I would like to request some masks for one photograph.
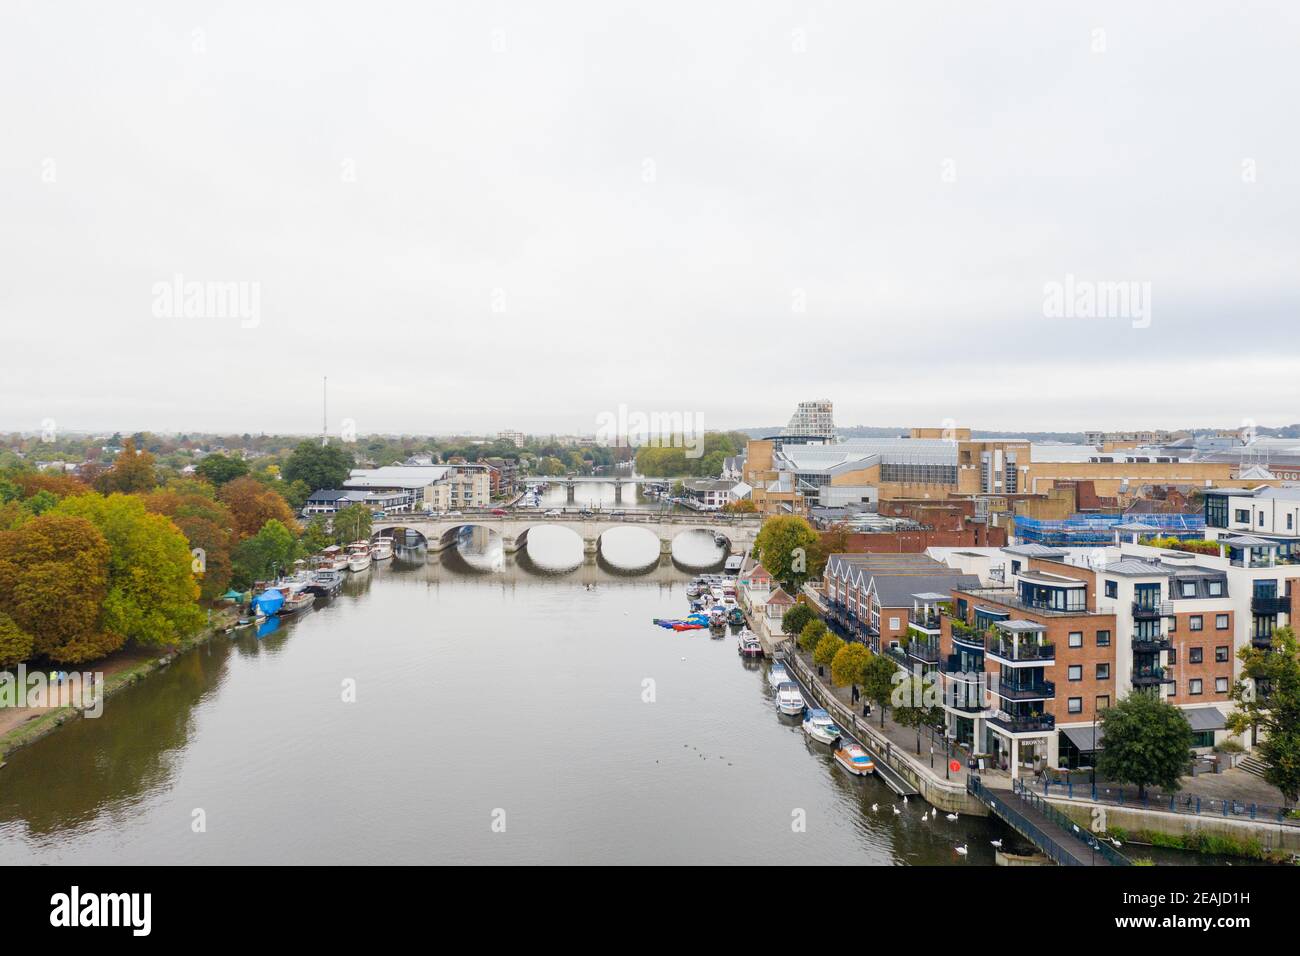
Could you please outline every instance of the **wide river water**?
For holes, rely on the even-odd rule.
[[[735,636],[712,640],[706,630],[680,634],[653,626],[652,618],[684,616],[691,568],[718,567],[723,552],[707,534],[680,535],[671,560],[658,557],[658,541],[644,528],[616,529],[603,536],[600,557],[583,559],[581,539],[564,526],[531,530],[526,551],[508,557],[482,528],[437,555],[417,550],[349,578],[341,595],[275,627],[217,637],[107,701],[101,718],[75,721],[10,756],[0,775],[0,863],[513,863],[992,864],[992,839],[1018,840],[1000,821],[974,818],[923,820],[924,803],[914,799],[904,807],[880,780],[851,778],[834,763],[828,749],[807,740],[795,720],[775,714],[763,665],[748,664],[737,656]],[[577,504],[612,504],[612,488],[579,488]],[[543,505],[563,505],[564,491],[553,488]]]

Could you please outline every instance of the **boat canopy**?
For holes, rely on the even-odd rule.
[[[823,719],[830,719],[829,712],[822,708],[810,708],[807,713],[807,715],[810,720]]]

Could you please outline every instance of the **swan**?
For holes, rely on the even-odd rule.
[[[946,815],[946,819],[953,822],[957,821],[959,818],[959,814],[954,812]]]
[[[900,815],[902,811],[901,811],[897,805],[892,806],[892,810],[895,815]]]
[[[878,812],[878,804],[873,803],[871,807],[871,809],[873,813]]]
[[[996,840],[991,840],[990,842],[993,847],[1000,849],[1003,843],[1002,839],[998,839]]]
[[[968,851],[968,844],[963,844],[954,848],[958,854],[963,856],[967,855]]]

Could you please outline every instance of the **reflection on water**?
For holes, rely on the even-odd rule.
[[[648,559],[650,570],[631,578],[546,528],[524,553],[505,555],[487,532],[472,532],[460,547],[432,555],[412,551],[349,578],[341,595],[291,618],[261,639],[250,630],[219,637],[108,701],[101,719],[77,721],[11,756],[0,776],[0,862],[146,863],[533,862],[932,863],[967,865],[992,862],[991,839],[1010,835],[988,820],[923,821],[917,800],[895,817],[893,795],[878,780],[850,778],[792,722],[775,715],[763,666],[744,666],[733,638],[664,631],[651,619],[685,613],[688,575],[642,538],[621,534],[603,545],[624,566]],[[506,833],[491,831],[492,814],[506,812]],[[202,808],[208,829],[196,835],[190,824]],[[718,556],[706,535],[699,558]],[[807,820],[806,832],[791,827],[797,813]],[[968,858],[952,850],[965,841]]]

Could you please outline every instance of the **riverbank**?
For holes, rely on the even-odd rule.
[[[83,666],[86,670],[103,673],[102,694],[105,701],[116,693],[168,665],[176,656],[204,643],[236,621],[238,616],[233,610],[222,609],[213,612],[211,621],[202,629],[174,644],[153,648],[133,647],[119,651],[96,663]],[[0,768],[7,755],[42,738],[67,722],[82,717],[82,707],[70,704],[56,707],[19,707],[0,710]]]

